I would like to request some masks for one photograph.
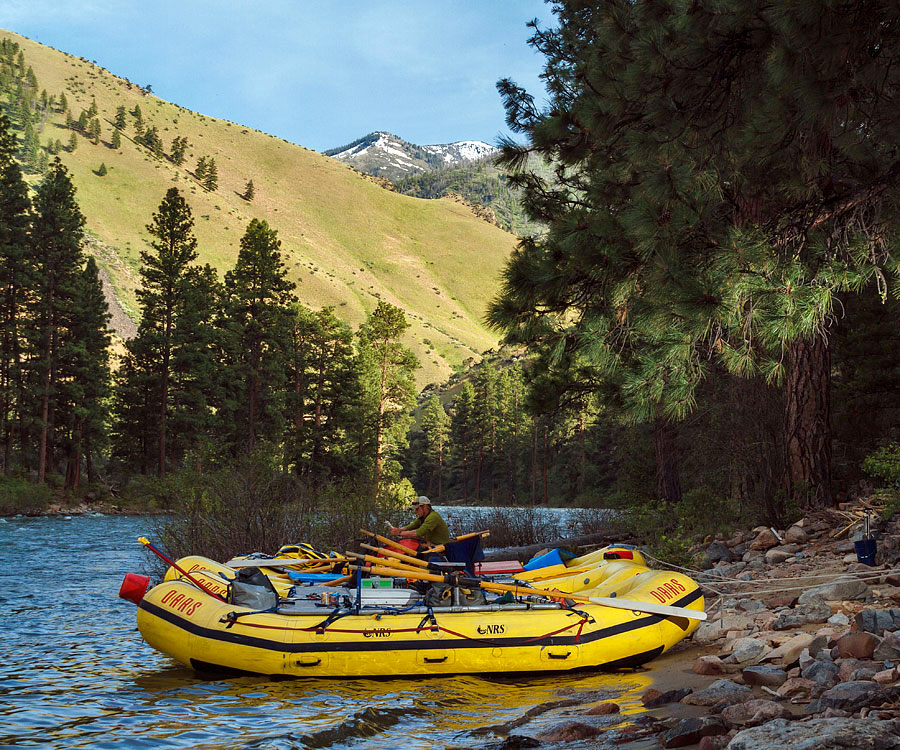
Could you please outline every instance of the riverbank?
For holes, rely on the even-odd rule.
[[[806,750],[830,750],[834,748],[900,748],[900,521],[880,522],[870,513],[871,535],[878,547],[872,565],[860,563],[855,543],[865,536],[865,505],[817,512],[787,529],[759,528],[712,541],[704,548],[710,566],[696,576],[706,587],[708,620],[678,649],[647,666],[653,686],[640,697],[648,712],[622,734],[625,748],[698,748],[702,750],[782,750],[802,746]]]

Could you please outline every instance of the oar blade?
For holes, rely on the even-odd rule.
[[[668,616],[679,617],[704,621],[707,619],[707,614],[703,611],[642,601],[607,597],[588,597],[591,603],[609,607],[643,612]]]

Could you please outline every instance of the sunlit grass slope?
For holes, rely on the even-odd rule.
[[[486,306],[496,289],[502,266],[517,238],[478,218],[464,205],[448,200],[421,200],[385,190],[341,163],[297,145],[233,123],[204,116],[155,97],[98,66],[6,31],[0,34],[19,43],[42,88],[52,95],[64,93],[75,119],[96,100],[103,129],[99,146],[79,134],[77,149],[59,156],[72,173],[89,231],[99,240],[93,247],[100,263],[109,273],[122,306],[134,319],[140,250],[147,246],[146,227],[167,189],[174,185],[183,192],[193,210],[201,263],[210,263],[222,275],[233,266],[245,227],[252,218],[265,219],[278,233],[291,279],[297,282],[300,301],[312,307],[331,305],[354,329],[381,298],[404,309],[412,325],[406,340],[421,359],[420,384],[443,380],[455,365],[496,345],[496,336],[482,325]],[[179,168],[164,158],[158,159],[130,139],[136,136],[130,114],[120,149],[111,149],[112,121],[120,104],[130,111],[139,104],[146,127],[156,126],[168,154],[174,137],[186,137],[189,144],[184,165]],[[191,174],[200,156],[214,157],[218,168],[218,190],[207,193]],[[65,146],[70,136],[62,115],[54,115],[41,132],[42,145],[59,138]],[[249,179],[254,182],[255,196],[251,203],[240,197]],[[95,174],[102,162],[108,168],[105,177]]]

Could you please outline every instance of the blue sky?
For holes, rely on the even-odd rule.
[[[538,18],[544,26],[553,24],[550,6],[539,0],[107,0],[0,0],[0,26],[61,50],[88,59],[139,85],[151,84],[156,95],[190,109],[256,128],[318,151],[344,145],[374,130],[386,130],[417,144],[445,143],[460,140],[493,141],[507,131],[502,104],[494,86],[499,78],[511,77],[541,100],[543,89],[539,76],[544,59],[527,44],[529,19]]]

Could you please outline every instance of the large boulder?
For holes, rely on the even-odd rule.
[[[765,551],[774,547],[780,544],[780,541],[773,531],[768,528],[762,528],[752,542],[751,541],[750,547],[752,550]]]
[[[694,692],[682,699],[681,703],[690,705],[711,706],[719,704],[732,704],[745,701],[752,697],[752,692],[749,687],[737,684],[729,680],[716,680],[705,688]]]
[[[768,665],[757,665],[744,668],[741,674],[745,684],[752,686],[764,686],[772,688],[777,688],[784,684],[788,679],[787,674],[784,670],[774,666]]]
[[[846,576],[841,576],[827,583],[821,584],[805,591],[798,597],[798,604],[802,605],[817,595],[825,601],[843,601],[863,599],[869,594],[869,588],[866,583],[854,577]]]
[[[663,744],[664,748],[678,748],[697,744],[704,736],[717,736],[726,734],[729,730],[720,717],[692,717],[680,721],[663,736]]]
[[[855,631],[844,635],[838,639],[835,645],[841,658],[866,659],[871,659],[880,641],[878,637],[869,632]]]
[[[727,724],[733,727],[755,726],[777,718],[793,718],[790,710],[782,704],[771,700],[761,699],[755,699],[733,705],[725,708],[722,713],[722,717]]]
[[[827,690],[817,700],[809,704],[806,709],[810,714],[830,709],[837,709],[853,713],[866,705],[880,705],[887,697],[885,689],[872,681],[865,680],[841,682]]]
[[[896,733],[892,722],[864,719],[842,718],[824,718],[801,722],[777,719],[758,726],[740,731],[727,746],[727,750],[834,750],[841,748],[856,750],[900,750],[900,737]]]
[[[891,608],[882,610],[866,609],[861,611],[856,615],[855,619],[857,630],[873,633],[877,635],[882,635],[885,630],[892,631],[900,630],[900,609]]]

